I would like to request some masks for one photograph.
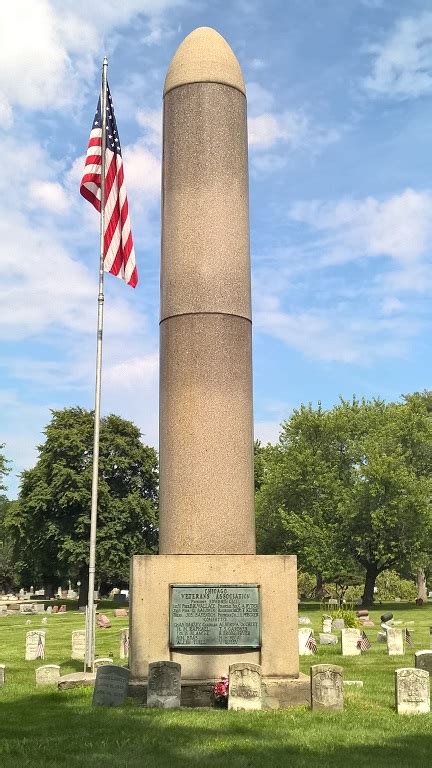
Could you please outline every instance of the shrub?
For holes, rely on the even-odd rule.
[[[346,628],[359,628],[361,625],[361,623],[356,616],[354,612],[346,609],[338,608],[334,610],[330,610],[330,614],[332,619],[338,618],[343,619]]]
[[[394,571],[384,571],[377,577],[376,584],[377,590],[374,597],[381,602],[388,602],[398,598],[412,602],[415,602],[417,595],[417,588],[415,584],[409,580],[403,579]]]

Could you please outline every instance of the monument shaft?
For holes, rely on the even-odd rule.
[[[246,100],[240,67],[228,44],[213,30],[200,30],[200,35],[187,37],[172,60],[165,84],[163,152],[160,358],[160,554],[255,554],[251,327]]]

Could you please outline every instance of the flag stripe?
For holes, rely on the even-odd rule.
[[[130,223],[128,202],[124,180],[124,172],[121,151],[110,93],[107,86],[107,138],[105,155],[104,260],[104,270],[126,281],[129,286],[136,287],[138,280],[134,247]],[[99,98],[98,107],[89,140],[80,190],[82,196],[87,200],[100,212],[101,201],[102,123]]]

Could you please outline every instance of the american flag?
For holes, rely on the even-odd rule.
[[[357,647],[362,651],[365,651],[371,648],[371,644],[365,632],[363,631],[362,630],[360,638],[357,643]]]
[[[38,634],[38,642],[36,652],[36,659],[44,659],[45,654],[44,653],[44,645],[43,636],[40,634]]]
[[[133,287],[137,285],[138,279],[125,184],[121,149],[110,91],[107,84],[105,176],[105,213],[104,236],[104,270],[124,280],[129,285]],[[100,212],[101,206],[101,156],[102,134],[101,99],[99,98],[97,109],[90,135],[84,171],[80,187],[81,194]]]
[[[313,636],[312,632],[311,632],[306,643],[306,648],[307,648],[312,651],[313,654],[317,653],[317,644],[315,639]]]
[[[413,640],[412,635],[407,628],[406,630],[405,628],[405,640],[407,644],[411,647],[413,646]]]

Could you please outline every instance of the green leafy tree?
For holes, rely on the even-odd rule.
[[[363,600],[366,605],[372,602],[376,578],[382,571],[409,567],[426,557],[430,539],[430,447],[432,443],[431,420],[422,401],[385,404],[382,400],[360,401],[354,399],[350,402],[342,401],[331,410],[301,406],[283,426],[279,444],[267,457],[268,463],[264,481],[257,495],[258,535],[261,551],[296,552],[303,567],[331,581],[337,573],[338,581],[346,583],[362,570],[365,574]]]
[[[7,528],[5,522],[8,508],[12,505],[16,504],[16,502],[9,501],[5,495],[0,495],[0,592],[10,592],[17,586],[16,571],[13,542],[10,532]]]
[[[69,577],[81,580],[80,603],[85,602],[88,580],[88,571],[93,443],[93,413],[78,407],[55,410],[45,432],[46,440],[39,448],[39,458],[34,468],[23,472],[18,506],[8,517],[8,526],[13,532],[20,570],[24,578],[32,583],[43,583],[51,592],[53,585],[66,581]],[[107,582],[128,580],[130,558],[132,554],[154,552],[157,545],[157,502],[158,476],[156,451],[141,442],[139,429],[132,423],[113,414],[101,419],[100,442],[96,568],[99,579]]]

